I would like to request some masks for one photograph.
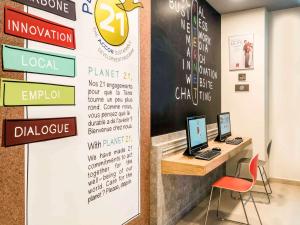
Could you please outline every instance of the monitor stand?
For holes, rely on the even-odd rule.
[[[219,142],[225,142],[226,139],[222,139],[221,141],[219,134],[215,139],[214,141]]]
[[[188,156],[194,156],[190,154],[189,148],[187,148],[183,154],[183,155]]]

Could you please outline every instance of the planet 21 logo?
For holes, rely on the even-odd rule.
[[[108,44],[112,46],[120,46],[125,43],[128,36],[129,30],[129,23],[127,13],[142,6],[142,3],[138,2],[137,4],[134,0],[125,0],[125,2],[121,2],[120,0],[97,0],[93,9],[92,2],[94,0],[86,0],[86,2],[82,4],[82,11],[89,14],[94,15],[95,22],[99,33],[103,39]]]

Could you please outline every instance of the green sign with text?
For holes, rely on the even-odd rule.
[[[1,79],[1,93],[0,106],[42,106],[65,105],[75,105],[75,87],[71,86],[52,84],[39,83],[22,81],[13,80],[5,79]]]
[[[17,47],[15,46],[3,45],[3,66],[4,70],[22,71],[27,72],[42,74],[54,75],[58,76],[75,77],[76,75],[76,61],[75,57],[71,56],[58,54],[54,54],[49,52],[45,52]]]

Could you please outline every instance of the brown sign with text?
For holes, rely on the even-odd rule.
[[[77,135],[77,131],[76,118],[74,117],[69,117],[65,118],[38,119],[11,120],[4,120],[4,146],[6,147],[37,142],[45,141],[50,140],[68,137]]]

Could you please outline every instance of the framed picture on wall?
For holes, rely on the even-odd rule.
[[[254,35],[252,34],[243,34],[245,35],[240,35],[230,36],[229,39],[229,65],[230,71],[241,70],[249,70],[254,69],[254,59],[253,61],[254,53]]]

